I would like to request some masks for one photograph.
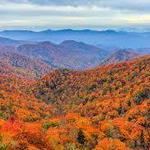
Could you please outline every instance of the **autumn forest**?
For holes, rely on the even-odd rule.
[[[10,51],[0,56],[3,56],[0,62],[0,150],[84,150],[148,150],[150,146],[150,124],[149,120],[150,86],[150,55],[139,56],[130,60],[118,61],[114,63],[115,60],[114,55],[112,61],[107,64],[103,64],[99,66],[82,70],[75,70],[63,68],[58,69],[44,63],[39,60],[34,61],[17,53],[11,53]]]

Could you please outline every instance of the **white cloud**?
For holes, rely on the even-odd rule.
[[[118,27],[141,26],[150,25],[150,0],[138,0],[134,1],[124,0],[98,0],[68,0],[0,0],[0,19],[1,17],[0,26],[1,29],[6,28],[26,28],[24,27],[32,28],[30,27],[54,28],[58,27],[59,28],[89,28],[114,27]]]
[[[1,0],[0,3],[23,3],[30,4],[43,5],[47,5],[64,6],[90,6],[105,7],[112,8],[116,9],[139,10],[143,11],[148,10],[150,9],[150,1],[148,0]]]

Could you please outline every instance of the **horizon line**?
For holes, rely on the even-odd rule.
[[[107,31],[112,32],[124,32],[133,33],[131,32],[139,33],[143,33],[150,32],[150,30],[144,31],[133,30],[123,29],[117,29],[119,30],[115,29],[110,29],[112,28],[108,29],[110,28],[106,29],[101,29],[97,30],[99,29],[93,29],[87,28],[83,29],[85,28],[81,29],[67,28],[54,29],[53,27],[53,29],[49,28],[42,29],[40,30],[26,29],[15,29],[11,28],[13,29],[0,29],[0,32],[13,31],[28,31],[37,33],[41,32],[50,31],[68,31],[66,30],[70,31],[68,30],[73,31],[86,31],[101,32],[109,32]]]

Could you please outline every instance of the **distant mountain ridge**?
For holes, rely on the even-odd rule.
[[[62,30],[47,30],[35,32],[36,31],[22,30],[8,30],[2,31],[0,32],[0,36],[3,36],[8,38],[12,38],[16,40],[39,41],[50,41],[56,43],[60,43],[66,40],[74,40],[80,42],[88,43],[93,45],[97,45],[110,46],[122,48],[141,48],[150,47],[150,42],[149,44],[150,38],[150,32],[145,32],[141,33],[137,32],[131,32],[119,31],[109,30],[99,31],[91,30],[85,29],[87,30],[79,30],[66,29]]]
[[[11,45],[11,46],[23,44],[25,43],[23,41],[15,40],[8,38],[0,37],[0,45]]]
[[[35,43],[37,42],[28,41],[20,40],[16,40],[12,38],[8,38],[0,36],[0,46],[15,46],[16,47],[20,45],[28,43],[28,44]]]

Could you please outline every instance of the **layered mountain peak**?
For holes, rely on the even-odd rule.
[[[131,60],[134,58],[138,57],[141,55],[138,53],[134,52],[134,50],[130,50],[126,49],[128,50],[120,49],[122,50],[118,50],[112,54],[107,58],[104,60],[102,64],[106,64],[104,65],[108,64],[112,64],[124,61]]]

